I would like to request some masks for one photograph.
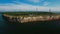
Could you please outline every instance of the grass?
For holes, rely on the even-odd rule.
[[[6,14],[14,16],[21,16],[32,15],[36,16],[37,15],[57,15],[57,14],[49,12],[5,12],[2,14]]]

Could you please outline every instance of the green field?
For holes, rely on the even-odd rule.
[[[14,16],[20,16],[31,15],[58,15],[56,13],[48,12],[3,12],[3,14],[6,14]]]

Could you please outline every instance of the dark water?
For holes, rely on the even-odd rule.
[[[51,34],[52,33],[52,34],[57,34],[57,33],[60,33],[60,20],[59,21],[55,21],[55,22],[43,22],[42,24],[40,21],[39,23],[37,22],[36,24],[11,24],[11,23],[7,22],[2,18],[2,14],[0,14],[0,34],[43,34],[44,33],[44,34]],[[38,23],[38,24],[37,23]]]

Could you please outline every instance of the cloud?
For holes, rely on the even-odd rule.
[[[47,6],[51,3],[46,1],[44,2],[42,3],[44,3],[43,6]]]
[[[35,6],[30,5],[26,4],[19,4],[21,5],[13,4],[7,4],[9,5],[0,6],[0,10],[10,11],[40,11],[45,10],[45,7]],[[37,7],[37,10],[36,9]]]
[[[44,5],[42,6],[47,6],[52,2],[48,2],[47,0],[28,0],[28,2],[33,2],[35,4]]]
[[[52,12],[53,11],[57,11],[56,12],[60,11],[60,7],[51,7]]]
[[[1,4],[0,5],[0,11],[49,11],[49,9],[50,7],[52,11],[60,11],[60,8],[58,7],[52,7],[40,6],[35,6],[23,3],[14,1],[14,3]],[[47,5],[47,2],[46,3]]]
[[[41,2],[41,0],[27,0],[30,2],[37,3]]]

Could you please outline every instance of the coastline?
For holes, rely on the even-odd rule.
[[[13,16],[5,14],[2,15],[6,18],[6,20],[9,22],[15,22],[24,23],[31,22],[42,21],[47,21],[58,20],[60,19],[60,15],[51,16],[51,17],[48,15],[40,16],[42,15],[36,16],[26,16],[28,17],[24,16],[26,17],[20,16]]]

